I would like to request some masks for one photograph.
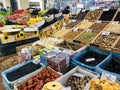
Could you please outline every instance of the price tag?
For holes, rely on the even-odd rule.
[[[71,22],[76,22],[77,20],[72,19]]]
[[[109,8],[105,8],[107,9],[103,9],[103,11],[109,11]]]
[[[87,29],[86,32],[92,32],[92,29]]]
[[[97,6],[92,6],[94,7],[90,7],[90,10],[94,11],[95,10],[100,8]]]
[[[81,78],[85,77],[85,75],[81,73],[74,73],[73,75],[79,77],[83,77]]]
[[[116,76],[103,72],[101,78],[105,78],[112,82],[115,82],[116,80]]]
[[[85,9],[81,11],[83,12],[87,11],[85,10]]]
[[[118,24],[118,22],[116,21],[112,21],[112,24]]]
[[[86,59],[86,63],[87,62],[95,61],[95,58],[90,58]]]
[[[91,11],[95,11],[97,9],[93,8],[90,8]]]
[[[102,21],[101,20],[97,20],[96,23],[102,23]]]
[[[37,65],[38,63],[39,65],[40,61],[36,59],[35,58],[32,62]]]
[[[78,31],[78,28],[74,27],[73,30],[74,31]]]
[[[69,87],[64,87],[64,90],[71,90],[71,86],[67,86]]]
[[[104,31],[103,30],[102,35],[109,35],[110,33],[111,32]]]
[[[62,30],[66,30],[66,27],[62,27]]]
[[[86,19],[82,20],[85,22],[88,22],[88,20]]]

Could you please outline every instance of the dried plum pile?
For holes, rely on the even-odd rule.
[[[112,72],[120,74],[120,59],[118,58],[114,58],[113,56],[112,60],[104,69]]]
[[[115,21],[120,21],[120,12],[118,12],[114,20]]]
[[[83,20],[89,11],[89,10],[84,11],[86,12],[82,12],[80,11],[79,13],[76,17],[75,19],[78,20]]]
[[[79,57],[79,61],[88,65],[95,66],[105,59],[107,56],[108,55],[97,53],[98,52],[88,51],[87,53],[80,58]],[[87,62],[86,59],[91,59],[89,58],[94,58],[96,60],[92,61]]]
[[[9,81],[13,81],[18,79],[32,72],[33,72],[41,67],[41,65],[39,64],[35,64],[31,62],[17,69],[16,70],[6,74],[8,75],[6,76]]]
[[[118,9],[111,9],[108,11],[103,11],[103,12],[99,20],[107,21],[111,21],[115,14],[117,10]]]

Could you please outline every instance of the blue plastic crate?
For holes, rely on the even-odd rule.
[[[114,52],[112,52],[110,57],[96,67],[95,71],[101,73],[102,75],[103,72],[106,73],[116,76],[117,76],[117,81],[119,81],[120,83],[120,74],[109,71],[104,69],[106,66],[107,68],[107,65],[111,62],[113,57],[115,58],[119,58],[120,60],[120,53]]]
[[[14,84],[19,80],[21,80],[28,77],[30,76],[28,75],[35,74],[40,70],[45,67],[45,65],[41,63],[40,62],[41,66],[41,67],[33,72],[30,73],[18,79],[13,81],[9,81],[7,78],[7,73],[9,73],[16,70],[17,69],[33,61],[31,60],[28,61],[24,63],[20,64],[19,64],[6,70],[1,73],[2,77],[2,81],[3,81],[11,88],[13,88]]]
[[[7,90],[14,90],[14,88],[10,88],[3,80],[2,83],[3,87]]]
[[[110,51],[99,49],[95,47],[90,47],[85,50],[79,53],[74,57],[72,58],[72,62],[76,65],[78,65],[84,67],[88,69],[93,70],[97,67],[96,66],[103,62],[104,62],[104,60],[108,59],[110,56]],[[95,66],[88,65],[84,63],[79,61],[82,57],[88,53],[90,50],[90,52],[94,52],[104,55],[106,55],[106,58],[98,64]]]

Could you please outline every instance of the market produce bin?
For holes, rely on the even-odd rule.
[[[45,67],[45,65],[41,63],[37,65],[33,64],[31,66],[32,60],[30,60],[21,64],[19,64],[6,70],[1,73],[2,77],[2,82],[3,80],[5,84],[6,82],[6,86],[7,85],[11,88],[13,88],[13,85],[19,80],[23,80],[25,78],[29,77],[29,75],[34,75],[35,74],[43,68]],[[31,72],[27,72],[28,70],[27,69],[29,68],[31,70],[32,69],[32,71]],[[24,69],[25,71],[26,69],[26,71],[22,72],[24,71],[19,69],[21,68]],[[34,69],[30,68],[34,65],[34,68],[36,69]],[[19,75],[20,70],[21,71],[21,73]],[[27,65],[27,68],[24,67]],[[16,73],[16,77],[15,78],[15,73]],[[13,72],[14,74],[10,74]],[[26,73],[28,74],[25,74]]]
[[[66,86],[67,83],[70,82],[71,76],[75,76],[78,75],[78,77],[77,78],[80,78],[83,79],[81,81],[84,79],[83,83],[79,83],[80,85],[77,85],[78,86],[82,87],[82,86],[86,86],[86,85],[88,82],[86,82],[87,80],[85,80],[85,79],[87,75],[89,77],[91,78],[88,81],[94,78],[95,79],[95,78],[98,78],[100,76],[100,74],[96,72],[87,69],[79,66],[76,67],[64,75],[60,77],[56,81],[60,82],[63,86]],[[72,80],[72,82],[68,84],[72,84],[75,80]],[[74,84],[74,87],[76,87],[76,85]],[[82,84],[85,83],[85,85]],[[81,89],[81,90],[84,90],[84,89]],[[77,81],[75,83],[77,83]],[[78,90],[77,88],[76,90]],[[75,78],[75,77],[74,77]],[[86,82],[86,83],[85,83]],[[73,88],[73,87],[72,87]],[[84,87],[83,87],[84,88]],[[75,89],[74,89],[75,90]]]
[[[99,49],[96,47],[91,47],[93,46],[89,47],[80,53],[79,53],[74,57],[72,58],[72,62],[76,64],[77,65],[82,66],[91,70],[94,70],[96,67],[98,65],[104,61],[105,60],[109,58],[110,56],[110,51]]]
[[[102,75],[103,72],[109,74],[110,74],[117,77],[117,79],[120,83],[120,53],[116,52],[112,52],[110,56],[110,57],[100,64],[95,68],[95,71],[101,73]]]
[[[28,90],[32,90],[30,89],[33,88],[33,90],[44,90],[40,88],[44,87],[42,86],[48,82],[53,81],[54,81],[62,75],[61,73],[57,72],[49,67],[45,67],[47,68],[44,68],[38,71],[37,73],[33,75],[29,75],[28,77],[21,81],[20,80],[16,83],[14,85],[14,90],[23,90],[23,88],[23,87],[21,86],[26,85],[24,86],[29,88]],[[30,87],[32,88],[28,87],[32,84],[29,83],[32,83],[33,87]],[[18,89],[18,88],[22,88],[22,89]],[[29,81],[33,80],[32,81],[32,82]],[[41,82],[42,80],[42,84]]]
[[[2,83],[3,87],[7,90],[14,90],[14,88],[10,88],[3,80]]]

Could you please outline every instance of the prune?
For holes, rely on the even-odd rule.
[[[113,18],[117,10],[118,9],[111,9],[108,11],[103,11],[103,12],[99,20],[107,21],[111,21]]]
[[[118,12],[114,20],[115,21],[120,21],[120,12]]]
[[[104,54],[91,51],[88,51],[87,53],[80,58],[79,58],[78,62],[79,61],[88,65],[95,66],[105,59],[105,58],[108,56]],[[90,58],[94,58],[96,60],[88,62],[85,60]]]
[[[7,75],[6,76],[9,81],[13,81],[18,79],[28,74],[33,72],[41,67],[41,65],[39,64],[35,64],[31,62],[27,64],[11,72],[7,73]]]
[[[120,74],[120,59],[118,58],[114,58],[113,56],[112,60],[104,69],[112,72]]]

